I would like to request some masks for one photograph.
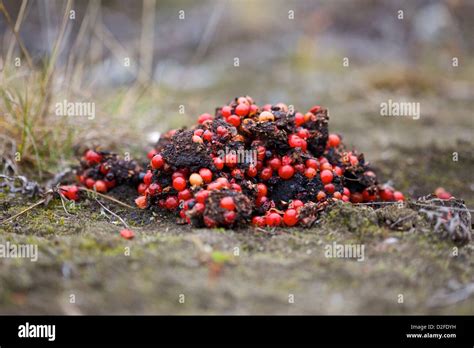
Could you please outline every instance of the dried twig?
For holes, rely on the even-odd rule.
[[[101,207],[112,215],[119,219],[126,228],[129,228],[128,224],[118,215],[110,210],[104,205],[96,198],[95,199],[95,200]]]
[[[18,213],[11,217],[1,222],[1,224],[5,224],[12,221],[18,217],[29,211],[38,206],[46,202],[46,198],[44,198],[42,199],[31,206]]]

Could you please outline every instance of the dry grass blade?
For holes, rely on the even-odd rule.
[[[102,194],[96,191],[88,189],[83,187],[79,187],[79,190],[87,192],[91,194],[96,195],[100,197],[104,198],[118,204],[128,208],[131,209],[135,209],[135,208],[114,198],[107,195]]]
[[[11,29],[22,52],[25,57],[30,69],[33,69],[33,63],[30,55],[23,42],[18,34],[18,32],[16,29],[16,25],[14,25],[9,13],[6,8],[4,4],[3,0],[0,0],[0,12],[2,12],[6,20],[8,25]],[[21,21],[19,22],[16,23],[21,23]],[[19,25],[18,28],[19,30]]]
[[[9,218],[1,222],[1,224],[5,224],[10,222],[14,220],[18,217],[22,215],[40,205],[46,202],[46,198],[44,198],[42,199],[31,206],[25,209]]]

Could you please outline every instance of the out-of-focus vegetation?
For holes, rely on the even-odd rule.
[[[0,48],[2,132],[12,155],[18,151],[22,159],[18,164],[21,169],[37,175],[50,174],[69,163],[76,146],[101,145],[141,155],[154,132],[185,125],[198,114],[207,111],[237,95],[249,94],[262,103],[286,100],[302,110],[317,102],[329,106],[331,113],[331,129],[344,135],[349,141],[375,159],[388,155],[393,144],[425,145],[433,140],[441,145],[455,144],[458,139],[472,141],[472,119],[474,66],[472,56],[473,3],[468,1],[433,2],[429,1],[346,1],[336,2],[314,1],[162,1],[146,0],[141,3],[119,0],[115,1],[2,1],[0,18],[1,42]],[[421,120],[379,118],[379,104],[389,98],[421,102]],[[54,114],[54,105],[65,100],[95,103],[96,117],[92,120],[79,117],[59,117]],[[459,59],[459,67],[452,67],[453,56]],[[239,67],[233,66],[238,57]],[[360,138],[361,131],[369,134]]]

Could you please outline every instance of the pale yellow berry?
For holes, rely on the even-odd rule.
[[[258,117],[258,120],[261,122],[274,121],[274,116],[271,112],[267,111],[263,111]]]
[[[194,173],[190,175],[189,180],[190,184],[193,186],[201,186],[203,184],[203,180],[201,176],[202,175],[196,174],[198,173]]]

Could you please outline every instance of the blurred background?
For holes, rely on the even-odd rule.
[[[2,131],[11,143],[3,149],[17,149],[22,155],[24,169],[45,177],[68,164],[77,145],[97,145],[141,156],[160,131],[191,124],[200,113],[208,112],[237,96],[250,94],[259,104],[283,102],[294,105],[297,110],[306,110],[314,104],[324,105],[330,109],[330,131],[342,134],[345,141],[366,154],[369,160],[398,161],[399,146],[422,153],[435,144],[441,148],[456,148],[461,140],[473,144],[474,70],[473,50],[474,2],[458,0],[379,1],[361,0],[317,1],[303,0],[295,1],[245,0],[169,1],[146,0],[142,1],[18,1],[2,0],[0,17],[0,46]],[[389,100],[420,102],[421,116],[417,121],[407,117],[380,117],[380,104]],[[96,113],[95,119],[59,117],[54,114],[54,104],[64,101],[95,103]]]

